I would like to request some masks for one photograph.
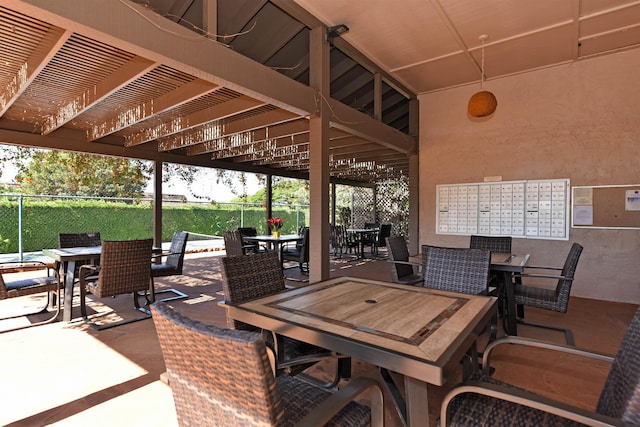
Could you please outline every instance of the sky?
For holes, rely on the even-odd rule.
[[[227,202],[236,197],[227,186],[216,183],[216,174],[214,170],[204,170],[198,176],[192,186],[194,191],[190,192],[185,182],[176,178],[171,179],[168,183],[163,184],[163,194],[169,195],[182,195],[186,196],[188,201],[204,201],[194,196],[193,192],[200,196],[205,196],[214,201],[219,202]],[[248,183],[247,194],[254,194],[260,187],[259,183],[254,174],[248,173]],[[147,186],[146,192],[153,192],[154,184],[152,179]]]
[[[197,198],[187,187],[185,182],[177,178],[171,178],[169,182],[163,184],[163,194],[170,195],[185,195],[188,201],[205,201],[228,202],[236,197],[227,186],[216,183],[216,175],[215,170],[200,168],[203,169],[192,186],[197,195],[208,197],[208,199]],[[0,183],[13,183],[17,170],[12,164],[4,164],[2,170],[2,175],[0,178]],[[259,183],[254,174],[248,173],[248,183],[247,194],[254,194],[260,187]],[[145,192],[153,193],[154,187],[153,178],[148,183]]]

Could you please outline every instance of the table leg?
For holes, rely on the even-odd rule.
[[[64,294],[63,317],[63,321],[68,322],[72,320],[73,295],[75,274],[75,269],[76,261],[69,261],[66,266],[66,271],[64,277],[64,287],[65,289]]]
[[[511,272],[504,271],[504,292],[506,301],[507,313],[503,313],[503,316],[507,315],[506,316],[507,321],[505,325],[505,334],[510,335],[516,336],[517,334],[516,308],[513,284],[512,281]]]
[[[429,426],[429,415],[427,395],[427,383],[404,375],[405,399],[401,394],[390,372],[385,368],[380,367],[379,370],[384,386],[391,397],[391,401],[404,427],[411,426]]]
[[[404,378],[406,398],[407,422],[407,427],[416,426],[420,426],[429,427],[429,418],[427,384],[420,380],[406,376]]]

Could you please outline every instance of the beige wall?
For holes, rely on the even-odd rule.
[[[570,178],[570,186],[640,184],[640,48],[607,56],[486,82],[484,87],[496,94],[498,105],[496,112],[490,118],[476,119],[467,115],[466,108],[469,97],[479,89],[479,84],[419,96],[420,108],[420,243],[461,247],[468,246],[468,236],[435,235],[435,185],[440,184],[480,182],[487,176],[502,176],[503,181],[562,178]],[[514,239],[513,251],[532,253],[531,263],[538,265],[562,265],[572,243],[576,241],[585,247],[577,270],[572,295],[590,298],[640,303],[640,230],[572,229],[568,241]]]

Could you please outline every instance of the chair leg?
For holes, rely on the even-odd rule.
[[[176,296],[165,298],[158,300],[164,302],[189,298],[188,294],[182,292],[172,288],[170,289],[165,289],[158,291],[155,292],[157,296],[158,294],[171,293],[175,295]]]
[[[558,327],[551,325],[542,324],[524,321],[523,319],[519,318],[517,320],[518,323],[523,325],[541,328],[563,332],[565,335],[566,342],[568,345],[575,346],[574,339],[573,335],[571,330],[567,328]]]
[[[158,300],[164,302],[188,298],[188,294],[182,292],[173,288],[168,289],[164,289],[157,291],[155,290],[154,279],[152,276],[151,280],[155,295],[161,294],[170,293],[174,294],[174,296],[165,298]]]
[[[99,330],[103,330],[151,318],[151,314],[150,311],[141,307],[138,301],[138,296],[137,292],[133,292],[134,304],[136,310],[140,311],[146,314],[143,316],[103,325],[99,325],[89,320],[86,310],[86,291],[82,285],[81,287],[81,314],[84,321],[88,324],[94,329]]]
[[[56,309],[53,316],[49,318],[42,321],[22,326],[10,328],[11,329],[1,330],[0,333],[9,332],[43,325],[51,323],[58,320],[60,314],[61,304],[55,304]],[[11,319],[19,317],[29,316],[48,312],[47,308],[50,304],[52,300],[51,292],[47,292],[47,304],[43,308],[38,311],[30,313],[0,318],[0,320],[4,320]],[[53,295],[57,295],[54,291]]]
[[[351,358],[347,356],[337,356],[335,374],[331,382],[326,383],[318,379],[303,372],[295,375],[295,377],[300,379],[308,383],[330,390],[338,390],[338,385],[341,379],[347,379],[351,378]]]

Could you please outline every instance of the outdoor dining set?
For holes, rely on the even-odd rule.
[[[54,315],[42,321],[27,326],[35,326],[52,322],[58,319],[62,307],[64,322],[73,320],[73,301],[75,285],[79,285],[80,295],[80,308],[82,319],[89,321],[85,299],[89,291],[95,298],[104,298],[124,294],[132,294],[135,308],[142,312],[145,316],[99,326],[95,323],[89,323],[98,329],[103,329],[150,318],[150,311],[145,307],[156,300],[154,278],[182,274],[188,232],[174,232],[168,251],[152,247],[152,239],[144,239],[120,241],[103,241],[99,232],[85,232],[83,233],[59,233],[58,238],[58,249],[44,249],[42,254],[54,260],[54,265],[40,261],[13,262],[2,265],[2,274],[38,270],[43,270],[44,276],[29,277],[5,282],[0,274],[0,299],[31,295],[46,292],[48,296],[46,305],[41,310],[31,314],[46,312],[50,303],[55,305]],[[165,298],[165,300],[188,298],[187,294],[173,289],[165,289],[161,293],[171,292],[174,296]],[[145,305],[140,305],[139,298],[145,298]]]
[[[631,406],[632,397],[611,390],[638,388],[638,383],[623,382],[623,377],[639,365],[625,356],[638,350],[631,338],[640,330],[640,310],[635,317],[616,359],[576,349],[571,331],[554,325],[543,325],[525,322],[525,306],[566,312],[572,283],[583,246],[574,242],[562,266],[531,266],[531,254],[512,252],[511,237],[471,236],[468,248],[422,245],[420,254],[410,256],[405,238],[373,225],[360,229],[332,229],[331,245],[340,245],[333,238],[345,232],[359,237],[356,256],[363,256],[363,243],[373,233],[376,247],[382,234],[392,282],[345,276],[292,287],[285,279],[284,262],[295,261],[302,272],[308,267],[309,229],[304,226],[294,235],[260,235],[252,228],[224,232],[226,255],[221,260],[223,307],[226,313],[227,329],[188,318],[170,302],[189,296],[171,288],[172,296],[160,300],[153,278],[182,272],[188,233],[175,232],[169,251],[154,250],[150,239],[121,242],[101,241],[99,233],[60,235],[59,248],[44,251],[56,264],[39,266],[50,269],[46,277],[13,282],[0,280],[1,298],[48,292],[57,311],[43,323],[54,321],[64,307],[64,321],[72,321],[73,287],[80,287],[80,310],[83,320],[100,329],[87,314],[87,292],[96,298],[129,293],[143,316],[105,325],[111,327],[152,317],[157,331],[180,424],[216,425],[219,419],[250,419],[270,425],[384,425],[385,400],[389,400],[404,426],[429,426],[428,387],[449,384],[461,375],[463,385],[455,388],[443,399],[441,425],[479,425],[477,419],[508,419],[501,425],[518,425],[520,419],[538,419],[544,425],[571,422],[612,422],[639,415]],[[615,362],[596,413],[555,405],[493,378],[490,355],[502,343],[541,347]],[[566,346],[517,337],[519,323],[564,332]],[[352,357],[377,367],[378,377],[351,377]],[[319,361],[334,363],[333,380],[326,382],[306,372]],[[531,285],[530,279],[555,281],[555,287]],[[478,348],[480,336],[486,336],[488,344]],[[368,398],[366,406],[357,398],[364,392]]]

